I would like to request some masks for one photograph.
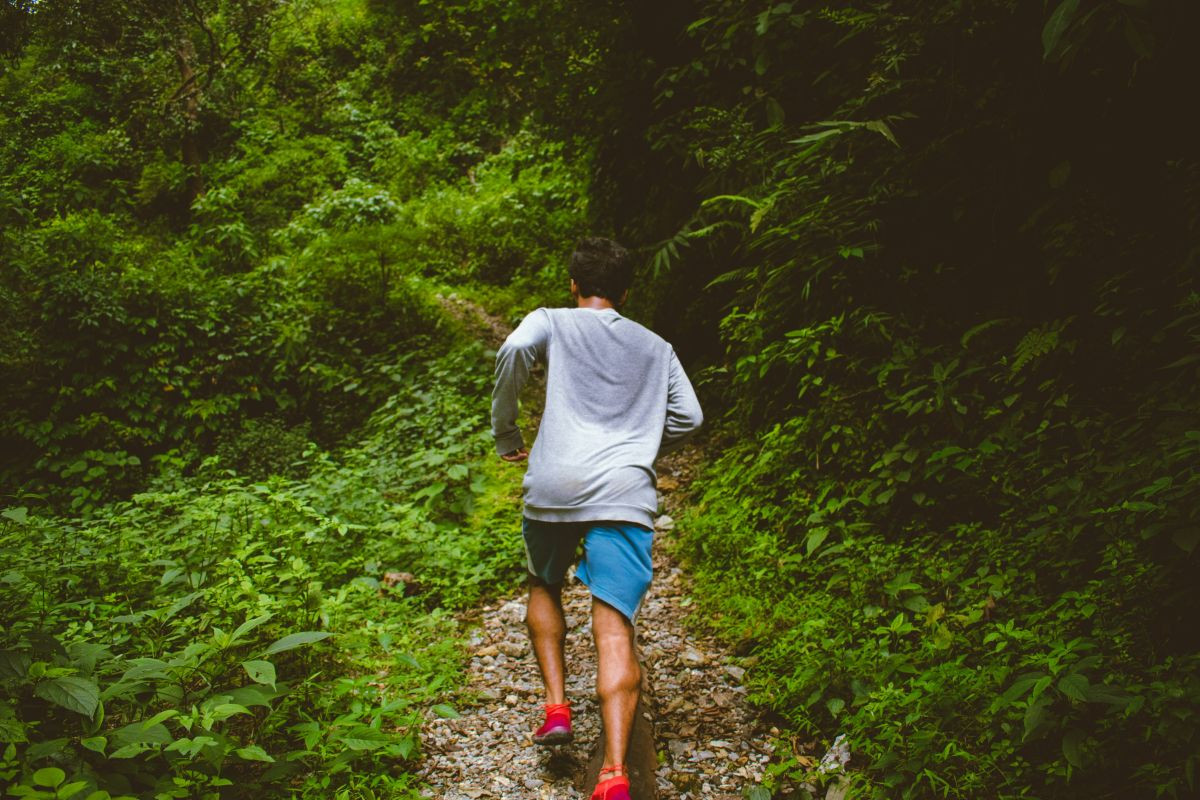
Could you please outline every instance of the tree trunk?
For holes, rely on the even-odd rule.
[[[195,76],[194,65],[196,55],[194,43],[186,32],[178,38],[175,54],[180,73],[181,83],[180,101],[182,105],[183,121],[183,131],[181,137],[181,159],[185,169],[187,197],[189,204],[202,194],[204,189],[201,171],[201,158],[197,136],[199,125],[199,108],[200,88]]]

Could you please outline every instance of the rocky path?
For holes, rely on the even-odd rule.
[[[428,718],[421,736],[425,755],[421,772],[428,785],[425,796],[453,800],[484,798],[586,798],[590,787],[577,787],[599,733],[598,704],[594,694],[595,659],[590,630],[590,600],[586,588],[570,579],[563,595],[568,624],[567,660],[570,673],[566,692],[573,711],[576,739],[572,745],[553,750],[533,746],[529,733],[541,722],[541,682],[524,627],[524,595],[506,598],[483,608],[470,642],[473,649],[465,695],[478,698],[455,719]],[[683,507],[697,454],[686,449],[659,462],[659,485],[666,513],[659,518],[654,560],[655,578],[638,618],[638,642],[649,676],[652,696],[648,698],[658,744],[657,797],[672,800],[741,798],[746,787],[757,785],[772,754],[770,732],[746,702],[741,670],[718,644],[684,629],[692,588],[687,576],[666,552],[675,527],[671,517]]]

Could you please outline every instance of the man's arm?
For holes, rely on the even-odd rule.
[[[667,408],[663,434],[658,455],[663,455],[681,446],[703,423],[703,414],[693,388],[676,355],[672,349],[669,363]]]
[[[519,325],[506,339],[497,353],[491,415],[492,428],[497,454],[504,456],[524,449],[522,433],[516,423],[519,407],[519,393],[527,379],[533,364],[539,360],[544,360],[550,328],[546,313],[540,308],[526,316]]]

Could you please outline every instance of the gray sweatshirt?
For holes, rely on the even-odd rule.
[[[641,325],[620,315],[615,309],[539,308],[526,316],[497,352],[492,408],[492,430],[499,455],[524,447],[522,435],[516,424],[519,392],[535,361],[547,365],[546,403],[524,478],[524,514],[540,521],[615,520],[652,526],[657,506],[654,465],[656,457],[677,447],[702,424],[702,412],[693,389],[670,344]]]

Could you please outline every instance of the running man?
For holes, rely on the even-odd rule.
[[[657,503],[655,459],[678,446],[703,423],[697,397],[669,342],[619,313],[632,278],[632,256],[609,238],[583,238],[569,260],[570,289],[576,308],[537,309],[524,318],[498,350],[492,404],[492,426],[498,454],[508,462],[528,461],[523,483],[524,511],[522,524],[530,586],[526,622],[545,687],[545,722],[534,734],[536,744],[559,744],[571,741],[571,713],[565,697],[564,647],[566,628],[561,599],[563,580],[581,541],[584,549],[575,574],[591,590],[594,640],[598,657],[597,689],[604,726],[604,764],[592,800],[629,800],[629,783],[624,762],[638,699],[641,675],[634,648],[634,620],[652,578],[651,548]],[[518,395],[536,361],[547,367],[546,402],[532,451],[527,451],[517,423]]]

